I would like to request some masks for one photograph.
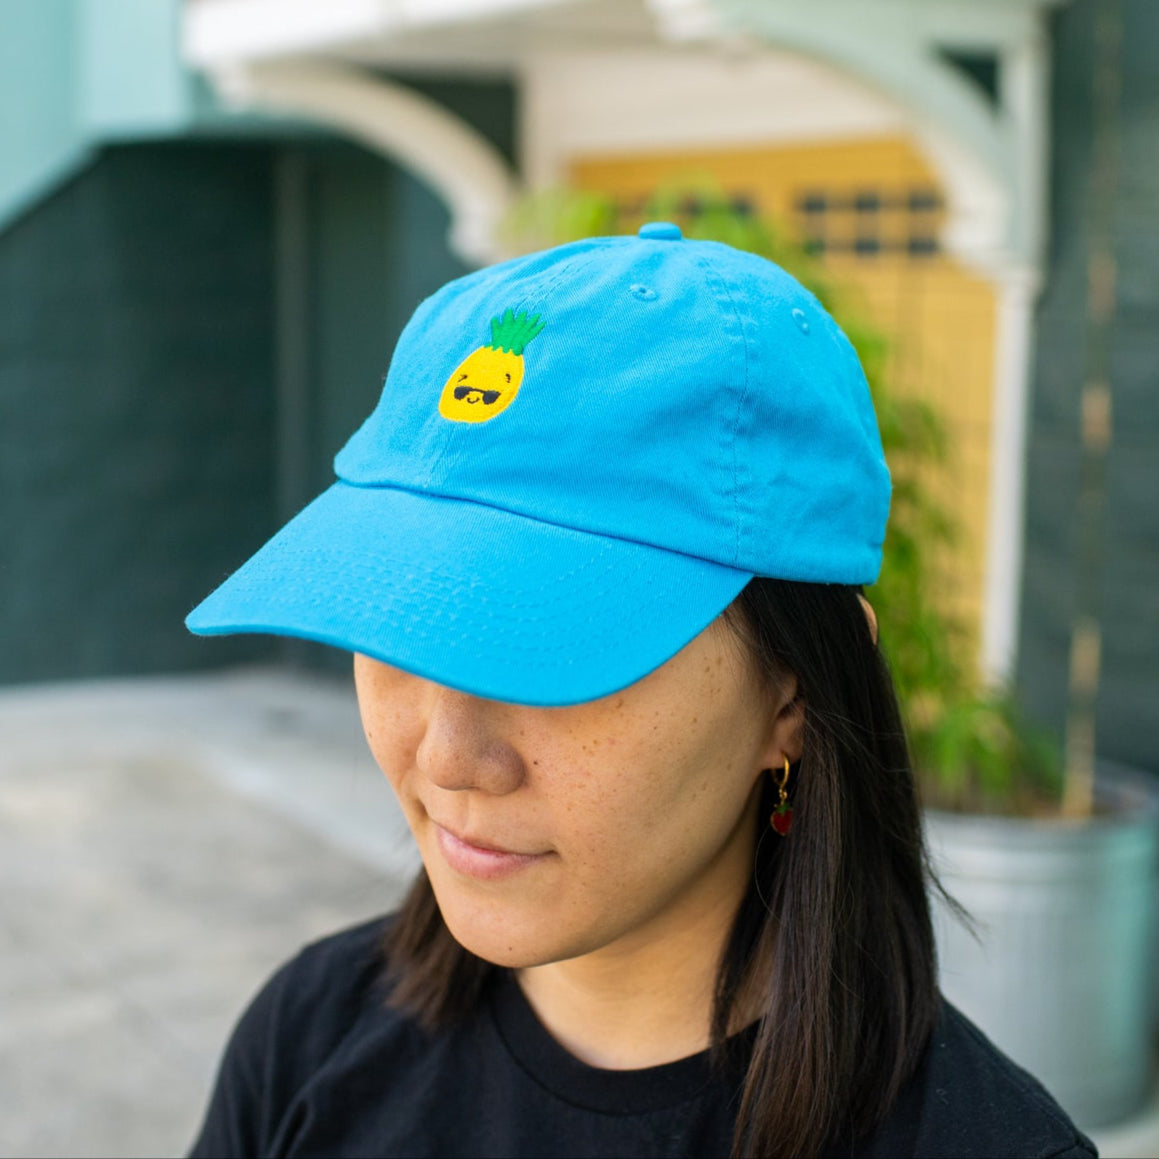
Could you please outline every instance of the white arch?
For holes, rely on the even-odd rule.
[[[476,131],[435,102],[403,86],[345,67],[316,61],[297,60],[259,62],[237,65],[216,75],[217,88],[230,103],[298,117],[332,129],[394,159],[429,185],[449,207],[452,221],[448,241],[453,251],[470,265],[486,264],[500,256],[495,231],[517,190],[517,181],[499,151]]]

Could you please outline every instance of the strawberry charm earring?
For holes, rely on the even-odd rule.
[[[790,772],[790,761],[785,753],[783,770],[777,777],[776,784],[780,799],[770,815],[769,822],[771,827],[782,837],[787,836],[791,828],[793,817],[793,810],[788,802],[786,787]]]

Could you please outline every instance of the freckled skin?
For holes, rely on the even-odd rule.
[[[353,662],[362,722],[372,753],[392,785],[416,839],[442,913],[453,935],[478,956],[521,969],[585,956],[615,955],[706,925],[722,938],[751,872],[761,771],[799,756],[799,720],[778,708],[795,696],[795,685],[782,697],[761,684],[727,629],[718,620],[660,668],[620,693],[580,705],[552,708],[513,705],[460,693],[359,654]],[[484,845],[544,856],[514,875],[486,882],[458,875],[444,862],[437,843],[435,821]]]

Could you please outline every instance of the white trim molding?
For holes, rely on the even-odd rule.
[[[482,265],[499,258],[496,231],[515,194],[518,181],[497,149],[471,127],[435,102],[402,85],[341,65],[311,59],[242,64],[214,75],[219,93],[231,104],[297,117],[333,130],[399,162],[428,185],[448,205],[452,220],[448,241],[452,250],[469,265]]]
[[[564,4],[570,0],[324,0],[184,0],[183,35],[185,57],[192,65],[214,69],[225,63],[319,53],[370,40],[382,40],[446,26],[507,17]]]
[[[533,188],[549,187],[565,180],[570,161],[586,155],[623,156],[661,152],[709,151],[908,134],[910,127],[904,113],[889,96],[870,90],[859,80],[824,63],[769,46],[725,51],[711,48],[689,51],[656,44],[624,49],[577,49],[538,54],[522,68],[522,155],[525,178]]]

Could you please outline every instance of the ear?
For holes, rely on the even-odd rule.
[[[858,598],[866,617],[869,627],[871,637],[874,645],[876,646],[878,641],[878,628],[876,615],[874,610],[868,600],[862,594],[858,593]]]
[[[762,754],[762,768],[779,769],[783,767],[785,754],[794,765],[800,759],[803,749],[805,700],[798,692],[797,676],[791,674],[778,691],[774,703],[776,710],[771,719]]]

